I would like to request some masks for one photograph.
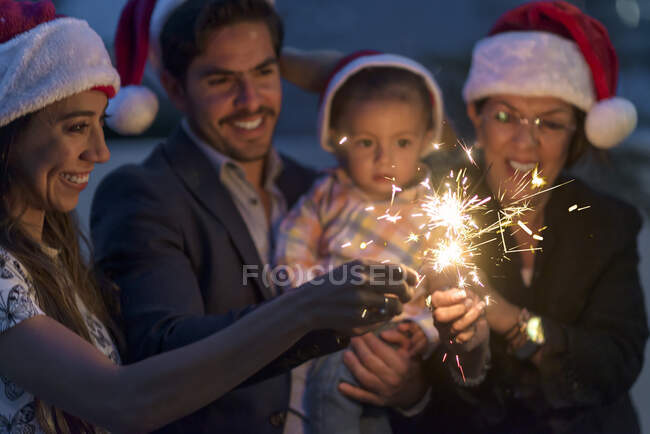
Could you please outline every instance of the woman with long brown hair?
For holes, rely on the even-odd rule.
[[[57,16],[51,1],[27,2],[0,0],[0,261],[0,432],[54,432],[151,431],[202,407],[247,380],[313,330],[337,330],[343,334],[354,334],[382,323],[401,311],[401,301],[407,301],[415,278],[407,269],[400,282],[368,283],[368,266],[358,262],[356,271],[342,278],[342,269],[334,272],[338,285],[326,279],[318,283],[306,283],[305,290],[287,294],[253,309],[228,328],[193,344],[122,368],[118,348],[120,332],[112,319],[111,300],[116,288],[97,278],[85,260],[78,243],[81,237],[72,213],[94,167],[110,158],[102,128],[107,101],[119,89],[119,78],[98,35],[82,20]],[[281,365],[287,370],[305,358],[289,359],[290,351]]]

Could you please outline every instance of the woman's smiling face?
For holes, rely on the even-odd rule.
[[[468,114],[475,128],[479,148],[483,148],[489,186],[494,194],[505,193],[505,200],[518,199],[529,193],[533,193],[533,187],[530,182],[533,169],[537,168],[540,175],[549,185],[553,184],[566,164],[570,146],[576,126],[576,115],[573,106],[557,98],[551,97],[528,97],[508,95],[495,95],[486,100],[478,112],[475,103],[468,104]],[[521,193],[516,193],[523,180],[528,186]]]
[[[104,139],[103,128],[104,113],[107,103],[107,96],[99,91],[89,90],[57,102],[34,114],[23,131],[20,131],[16,141],[12,145],[11,163],[15,173],[21,178],[23,190],[12,196],[12,204],[22,207],[26,207],[28,211],[51,211],[70,212],[76,207],[80,193],[87,185],[89,177],[96,163],[102,163],[108,161],[110,154]]]

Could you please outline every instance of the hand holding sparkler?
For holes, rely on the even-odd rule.
[[[471,351],[488,339],[489,335],[489,327],[484,315],[485,311],[485,302],[469,290],[453,288],[446,290],[436,290],[431,295],[431,302],[433,318],[440,335],[442,345],[449,346],[460,346],[461,351]]]
[[[429,300],[434,322],[439,332],[441,345],[446,349],[442,360],[443,364],[450,358],[449,366],[452,377],[461,385],[474,385],[480,383],[484,377],[490,357],[489,340],[489,327],[485,317],[485,301],[468,289],[461,289],[448,285],[449,279],[439,275],[432,277],[428,285],[432,290]]]

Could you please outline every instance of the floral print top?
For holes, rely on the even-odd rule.
[[[17,259],[0,246],[0,335],[25,320],[38,315],[46,315],[37,304],[33,283],[28,273]],[[0,372],[0,428],[0,433],[27,433],[32,434],[43,433],[36,420],[34,396]],[[120,363],[118,351],[108,331],[95,315],[89,312],[81,299],[77,296],[77,305],[84,318],[91,338],[96,347],[116,364]]]

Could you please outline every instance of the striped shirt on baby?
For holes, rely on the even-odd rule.
[[[310,192],[297,203],[280,226],[276,239],[276,249],[275,264],[289,266],[293,285],[297,286],[307,280],[305,271],[321,265],[325,270],[355,259],[366,259],[378,262],[401,263],[418,271],[421,267],[422,240],[415,241],[409,240],[410,235],[422,232],[421,226],[425,221],[419,214],[416,204],[430,192],[422,183],[396,193],[393,203],[389,200],[377,201],[370,200],[352,181],[343,169],[339,168],[316,181]],[[423,172],[421,179],[425,179],[427,174]]]
[[[286,266],[292,286],[298,286],[319,274],[308,272],[318,265],[325,271],[355,259],[364,259],[380,262],[400,263],[419,271],[421,266],[422,238],[418,242],[408,241],[411,234],[422,233],[420,227],[425,221],[422,217],[412,216],[419,213],[417,203],[429,193],[428,188],[421,183],[396,194],[394,202],[370,200],[353,182],[342,168],[338,168],[315,182],[310,191],[298,201],[282,223],[276,236],[276,253],[274,264]],[[428,357],[438,344],[439,338],[438,332],[433,323],[431,315],[421,299],[411,301],[404,306],[404,312],[393,321],[408,319],[418,324],[427,337],[428,345],[422,357]],[[310,366],[309,362],[292,370],[292,389],[290,406],[295,413],[304,414],[304,396],[305,384]],[[423,171],[419,179],[424,180],[429,174]],[[303,426],[296,424],[296,432],[302,432]],[[402,218],[396,220],[385,217],[397,215]],[[428,393],[421,403],[428,403]],[[419,404],[414,414],[420,411]]]
[[[418,207],[419,202],[429,194],[428,182],[417,184],[396,194],[394,200],[372,201],[358,188],[342,168],[338,168],[317,181],[309,192],[294,206],[280,226],[276,239],[276,254],[274,264],[287,266],[288,277],[294,288],[331,269],[350,261],[361,259],[382,263],[403,264],[418,271],[422,268],[423,236],[416,241],[410,237],[423,232],[422,226],[426,221]],[[433,324],[431,314],[425,307],[422,297],[405,304],[403,314],[393,320],[411,319],[419,324],[430,340],[429,354],[438,341],[438,334]],[[421,181],[427,178],[428,172],[422,171]]]

